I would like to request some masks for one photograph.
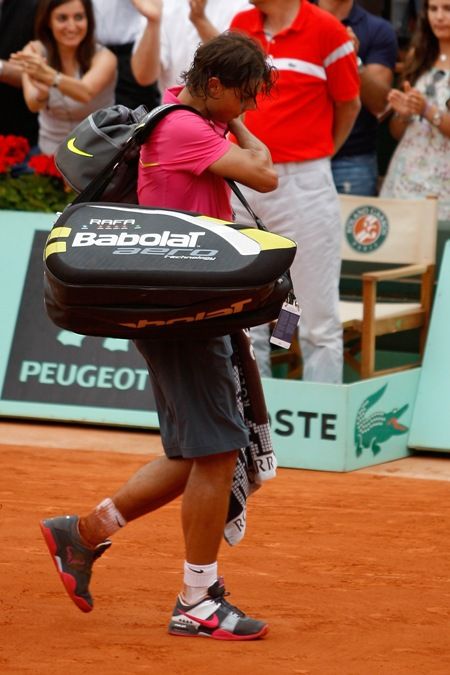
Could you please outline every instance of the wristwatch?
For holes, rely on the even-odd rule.
[[[442,121],[443,113],[444,112],[438,109],[433,113],[433,114],[431,118],[431,122],[434,126],[439,127]]]
[[[62,73],[56,70],[54,78],[51,85],[53,87],[58,88],[61,81],[62,75]]]

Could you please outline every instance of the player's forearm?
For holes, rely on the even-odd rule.
[[[249,150],[254,153],[261,161],[265,161],[268,165],[273,166],[270,152],[266,145],[250,132],[242,121],[238,119],[230,121],[229,128],[235,137],[240,147],[244,149]]]
[[[135,51],[132,55],[131,62],[131,66],[132,72],[137,82],[142,86],[150,85],[158,79],[160,75],[160,21],[148,21],[146,28]]]
[[[361,107],[361,103],[359,97],[356,98],[349,101],[335,103],[334,114],[333,136],[334,146],[334,153],[336,153],[342,146],[350,133],[352,129]]]

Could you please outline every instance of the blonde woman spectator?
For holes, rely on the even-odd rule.
[[[412,49],[407,57],[402,75],[402,90],[392,90],[388,97],[390,104],[395,111],[390,123],[391,134],[400,141],[392,158],[380,193],[381,197],[414,198],[435,194],[439,199],[438,210],[439,220],[450,220],[450,86],[450,6],[447,0],[425,0],[412,42]]]
[[[113,53],[95,42],[95,23],[91,0],[40,0],[36,13],[35,32],[37,40],[29,43],[22,51],[11,56],[13,63],[20,65],[23,73],[23,87],[25,100],[30,110],[39,113],[39,149],[46,154],[54,154],[59,144],[77,123],[96,109],[114,104],[117,61]]]

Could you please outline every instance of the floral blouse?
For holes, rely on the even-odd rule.
[[[403,198],[418,198],[433,195],[438,196],[438,220],[450,220],[450,139],[442,134],[437,127],[415,115],[413,121],[409,124],[392,157],[380,193],[380,197]],[[441,110],[448,110],[445,103],[450,102],[450,70],[443,71],[438,68],[433,68],[417,80],[415,87],[426,96],[430,104],[435,104]]]

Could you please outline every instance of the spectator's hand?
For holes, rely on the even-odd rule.
[[[410,109],[407,93],[401,91],[397,89],[391,89],[387,97],[388,102],[393,110],[400,116],[407,117],[413,114]]]
[[[189,19],[194,25],[199,21],[205,19],[205,11],[207,0],[188,0],[190,9],[189,14]]]
[[[40,53],[23,50],[22,51],[14,53],[10,55],[10,61],[21,69],[21,71],[40,83],[50,86],[54,79],[56,71],[51,67],[48,64],[46,60]]]
[[[425,109],[427,101],[424,95],[416,89],[411,87],[410,83],[405,81],[404,86],[404,90],[406,94],[411,112],[411,114],[421,115]]]
[[[347,25],[346,29],[350,39],[352,41],[355,53],[358,54],[360,45],[359,39],[358,38],[351,27]]]
[[[411,87],[410,83],[406,81],[403,86],[404,92],[393,88],[388,95],[388,101],[392,108],[400,115],[406,117],[413,115],[421,115],[426,105],[426,100],[422,93]]]
[[[131,0],[137,11],[145,17],[150,21],[154,22],[158,22],[161,20],[163,4],[162,0]]]
[[[24,47],[23,51],[26,53],[33,53],[37,54],[42,55],[42,45],[36,40],[32,41],[31,41]]]

